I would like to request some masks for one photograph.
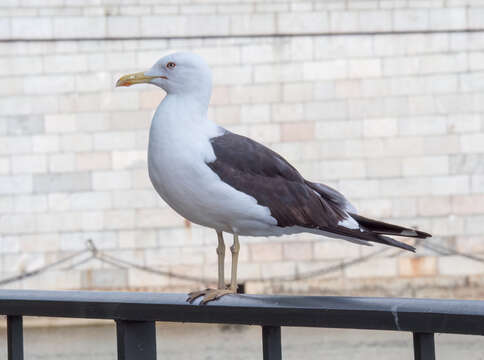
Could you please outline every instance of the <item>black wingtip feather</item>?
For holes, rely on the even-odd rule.
[[[427,238],[432,236],[431,234],[421,231],[392,224],[387,223],[380,221],[364,217],[357,214],[350,214],[358,223],[366,229],[373,232],[378,234],[398,236],[408,237],[415,238]]]

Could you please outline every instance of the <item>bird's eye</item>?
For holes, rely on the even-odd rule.
[[[176,67],[176,64],[173,62],[168,62],[166,66],[167,68],[172,69]]]

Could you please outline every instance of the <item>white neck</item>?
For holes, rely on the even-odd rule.
[[[207,115],[208,105],[193,96],[183,94],[168,94],[159,105],[153,118],[150,131],[150,148],[168,145],[172,146],[176,144],[183,145],[184,149],[188,150],[201,141],[206,142],[211,138],[222,134],[224,130],[208,119]]]

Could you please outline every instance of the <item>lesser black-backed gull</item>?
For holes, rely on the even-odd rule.
[[[414,247],[386,236],[393,235],[425,239],[429,234],[415,230],[362,217],[341,193],[325,185],[308,181],[281,156],[256,141],[230,132],[209,120],[207,114],[212,88],[211,72],[207,64],[200,56],[190,53],[175,53],[159,59],[148,71],[124,76],[118,80],[117,86],[128,86],[140,83],[150,83],[163,89],[168,93],[158,107],[152,121],[149,138],[148,158],[149,176],[156,191],[174,210],[191,222],[215,229],[218,237],[218,289],[210,289],[189,293],[189,302],[203,296],[203,303],[237,291],[237,265],[239,250],[239,236],[274,236],[307,232],[367,245],[374,242],[414,251]],[[233,233],[231,284],[226,288],[224,281],[224,258],[225,248],[222,232]]]

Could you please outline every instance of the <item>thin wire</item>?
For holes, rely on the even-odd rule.
[[[88,239],[86,242],[86,249],[77,252],[51,263],[28,272],[0,280],[0,286],[1,286],[40,274],[86,253],[90,253],[90,256],[77,261],[62,270],[70,270],[80,265],[88,262],[92,260],[97,260],[121,269],[134,268],[147,272],[167,277],[196,282],[200,282],[204,284],[215,283],[216,279],[181,274],[170,271],[162,270],[128,261],[99,251],[92,240]],[[286,282],[303,280],[344,270],[349,267],[360,263],[368,261],[374,257],[389,251],[391,248],[385,247],[363,256],[348,261],[344,261],[337,264],[306,272],[301,274],[296,271],[296,275],[285,275],[275,276],[266,279],[262,278],[246,278],[245,281],[254,282]],[[434,244],[417,238],[416,246],[421,246],[444,256],[453,255],[460,256],[478,262],[484,263],[484,258],[461,252],[439,244]],[[398,250],[387,256],[394,257],[400,254],[404,250]]]
[[[54,262],[38,268],[31,271],[28,271],[18,275],[0,280],[0,286],[25,279],[33,276],[38,275],[52,268],[62,264],[72,259],[89,251],[87,248],[83,250],[75,253],[58,260]]]

